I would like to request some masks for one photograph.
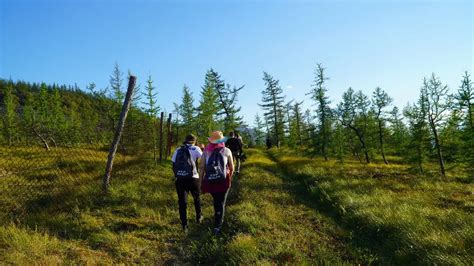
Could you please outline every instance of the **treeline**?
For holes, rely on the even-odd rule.
[[[111,141],[118,120],[125,94],[126,78],[116,63],[109,80],[109,86],[99,90],[93,82],[83,90],[76,86],[39,84],[0,79],[0,113],[2,118],[0,126],[0,143],[7,146],[28,145],[41,145],[47,150],[57,146],[86,145],[102,145],[106,147]],[[164,112],[162,122],[159,94],[150,75],[142,88],[139,84],[135,89],[131,108],[128,115],[119,149],[123,153],[135,154],[153,151],[155,159],[158,149],[165,149],[164,153],[169,155],[170,145],[179,143],[185,134],[193,133],[204,139],[212,130],[221,129],[228,131],[238,129],[243,125],[237,104],[237,95],[244,86],[237,87],[226,84],[217,72],[210,68],[205,76],[198,105],[195,106],[193,95],[188,87],[184,85],[182,103],[174,103],[175,109],[171,113]],[[168,115],[172,115],[169,135],[167,129]]]
[[[223,80],[218,72],[211,68],[207,71],[201,91],[199,101],[196,106],[194,96],[188,86],[184,85],[181,102],[180,104],[175,103],[175,112],[179,117],[178,124],[182,126],[183,132],[196,134],[202,142],[206,143],[205,137],[209,136],[209,133],[215,130],[222,130],[226,132],[235,130],[240,131],[242,128],[242,133],[247,133],[250,131],[244,129],[246,128],[243,122],[243,118],[239,114],[241,107],[238,106],[238,95],[245,85],[239,87],[233,86],[227,83]]]
[[[315,105],[314,109],[302,111],[302,103],[294,100],[287,102],[277,79],[264,72],[263,79],[266,87],[262,92],[262,102],[260,106],[264,112],[263,117],[256,115],[254,134],[257,145],[264,145],[267,139],[275,146],[285,145],[306,150],[309,154],[323,156],[327,161],[330,156],[342,162],[349,156],[353,156],[362,162],[369,163],[377,159],[389,165],[391,155],[399,157],[412,164],[414,169],[424,172],[426,163],[437,162],[441,174],[446,175],[446,163],[461,165],[474,174],[474,142],[473,111],[472,104],[474,100],[473,83],[468,72],[463,75],[458,90],[450,94],[448,87],[434,74],[424,79],[420,91],[419,99],[401,109],[393,105],[393,99],[380,87],[375,88],[371,96],[349,88],[342,94],[342,100],[334,106],[328,96],[326,69],[321,64],[317,64],[312,88],[307,94],[310,101]]]
[[[111,87],[98,91],[93,83],[88,86],[88,91],[81,90],[76,86],[71,86],[40,83],[29,83],[21,81],[0,80],[0,111],[2,119],[0,126],[1,131],[0,142],[4,145],[12,146],[25,145],[29,146],[40,144],[47,150],[59,146],[69,146],[83,144],[109,144],[111,140],[121,107],[123,98],[122,87],[122,75],[117,66],[111,78]],[[138,145],[139,139],[135,136],[150,123],[144,112],[137,107],[135,100],[135,105],[130,112],[121,146],[121,151],[126,151]]]

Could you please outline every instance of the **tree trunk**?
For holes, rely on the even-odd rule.
[[[105,174],[103,179],[102,190],[107,194],[109,185],[113,163],[116,153],[123,131],[125,124],[126,118],[131,105],[131,100],[135,86],[136,80],[136,76],[130,76],[129,81],[127,92],[124,101],[115,133],[113,141],[110,148],[106,168]]]
[[[421,173],[424,173],[424,171],[422,163],[423,159],[422,161],[422,153],[420,145],[417,146],[418,158],[418,163]]]
[[[172,141],[172,137],[171,124],[172,115],[170,112],[167,122],[167,141],[166,158],[168,158],[170,156],[171,152]]]
[[[326,140],[327,142],[326,133],[326,118],[325,120],[326,115],[325,114],[323,110],[321,118],[322,139],[322,145],[321,150],[324,157],[325,161],[328,161],[328,158],[326,152]]]
[[[369,164],[371,163],[366,146],[365,141],[362,135],[357,128],[353,127],[354,126],[349,125],[350,128],[354,130],[362,146],[362,148],[364,152],[365,158],[367,163]]]
[[[442,176],[446,176],[445,171],[445,165],[444,160],[442,154],[442,152],[438,135],[434,122],[430,121],[430,123],[433,133],[435,142],[435,146],[437,151],[438,159],[440,167],[440,171],[442,175]]]
[[[53,137],[49,136],[48,138],[50,139],[54,146],[55,147],[57,147],[57,144]]]
[[[382,124],[380,120],[378,121],[379,133],[379,138],[381,153],[385,164],[388,164],[388,161],[386,159],[384,149],[383,132]]]
[[[153,160],[156,164],[156,125],[157,127],[156,122],[156,117],[153,118],[153,122],[152,126],[153,128],[152,133],[153,149]]]
[[[301,123],[298,111],[296,114],[297,131],[299,143],[300,149],[302,145],[303,140],[302,142],[301,126]]]
[[[161,163],[163,156],[163,128],[164,112],[161,112],[160,119],[159,135],[160,140],[159,147],[159,160]]]
[[[33,129],[32,127],[33,131],[36,135],[42,142],[44,146],[44,147],[48,152],[50,149],[50,148],[45,138],[33,127]]]
[[[324,157],[325,161],[328,161],[328,159],[325,148],[325,141],[323,138],[322,145],[322,153]]]
[[[275,99],[274,101],[274,107],[273,105],[274,113],[274,122],[275,136],[275,140],[277,148],[280,148],[279,134],[278,129],[278,124],[277,113]]]
[[[473,120],[472,115],[472,105],[469,101],[468,103],[468,105],[469,119],[470,129],[473,130],[474,130]]]

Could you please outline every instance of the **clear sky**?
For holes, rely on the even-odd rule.
[[[124,72],[130,71],[138,77],[138,82],[144,85],[148,75],[152,76],[159,93],[159,104],[170,112],[174,101],[179,103],[184,83],[190,87],[197,103],[206,70],[212,67],[219,72],[225,81],[235,86],[246,85],[239,98],[245,120],[251,124],[256,113],[261,112],[257,104],[261,98],[263,70],[278,78],[288,99],[303,100],[310,88],[316,63],[320,62],[327,68],[329,96],[333,102],[339,102],[343,91],[351,86],[370,95],[375,86],[380,86],[392,96],[399,108],[416,99],[423,77],[435,72],[454,91],[459,86],[463,72],[473,70],[473,1],[450,0],[440,1],[374,1],[175,1],[35,0],[0,0],[0,78],[29,81],[77,85],[82,88],[94,81],[100,89],[107,86],[114,63],[118,63]],[[311,100],[305,99],[305,105],[310,108]]]

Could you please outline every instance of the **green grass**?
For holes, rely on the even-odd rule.
[[[313,159],[293,155],[290,151],[278,152],[272,151],[272,155],[279,163],[286,173],[291,173],[292,178],[305,185],[308,190],[321,205],[320,210],[324,210],[327,215],[332,217],[348,231],[351,231],[351,248],[370,251],[377,262],[403,264],[412,263],[435,264],[468,264],[474,261],[474,187],[467,178],[454,176],[443,178],[431,175],[425,176],[410,174],[406,166],[394,164],[388,165],[373,164],[367,165],[351,162],[340,164],[333,161],[325,162],[319,158]]]
[[[248,150],[249,159],[243,166],[241,175],[234,182],[228,202],[222,236],[216,237],[212,235],[213,216],[211,195],[203,195],[203,210],[205,218],[203,224],[195,224],[191,198],[188,205],[190,228],[187,234],[183,233],[180,226],[174,182],[169,161],[156,165],[149,159],[120,156],[116,162],[109,195],[103,196],[100,190],[106,155],[105,151],[89,148],[53,149],[48,153],[40,149],[25,148],[13,149],[0,148],[0,211],[5,215],[0,215],[0,262],[10,264],[215,264],[298,264],[368,264],[372,263],[393,264],[467,264],[473,261],[474,232],[473,209],[473,186],[469,179],[452,176],[446,179],[433,176],[420,176],[412,174],[406,166],[399,164],[366,166],[357,162],[347,161],[342,165],[336,162],[298,156],[287,150],[276,151]]]

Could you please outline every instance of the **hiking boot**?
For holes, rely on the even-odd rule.
[[[198,224],[201,224],[203,222],[204,218],[201,214],[196,220]]]
[[[219,228],[214,228],[213,232],[215,236],[216,236],[220,235],[221,229]]]

